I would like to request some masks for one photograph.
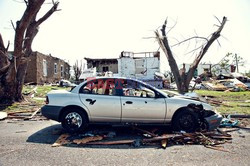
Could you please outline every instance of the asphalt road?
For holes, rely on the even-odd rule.
[[[60,125],[52,121],[25,121],[13,122],[7,120],[3,121],[0,121],[0,166],[14,166],[18,165],[25,166],[33,165],[37,166],[52,165],[117,165],[181,165],[244,165],[250,165],[250,132],[246,130],[232,131],[233,139],[232,143],[229,143],[222,145],[231,152],[222,152],[206,148],[200,145],[182,145],[167,147],[165,150],[157,147],[142,147],[136,148],[129,145],[95,146],[71,146],[51,147],[51,145],[59,136],[62,129]]]

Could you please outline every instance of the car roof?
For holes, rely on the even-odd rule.
[[[89,81],[93,80],[106,79],[120,79],[131,80],[142,83],[143,84],[147,85],[155,89],[156,88],[148,84],[147,83],[137,79],[133,78],[123,77],[115,76],[111,77],[103,76],[99,76],[97,77],[89,77],[88,79],[81,83],[70,92],[75,93],[77,93],[82,85]]]

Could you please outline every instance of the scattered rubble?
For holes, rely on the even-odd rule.
[[[220,82],[212,81],[214,82],[202,82],[202,86],[203,84],[205,88],[209,90],[220,91],[224,91],[228,89],[227,87],[222,84],[218,83]]]
[[[25,111],[11,112],[7,113],[5,112],[7,116],[5,119],[11,120],[14,121],[22,121],[31,120],[35,121],[42,120],[47,120],[47,118],[43,117],[40,112],[41,111],[39,107],[36,111]]]
[[[230,115],[226,116],[228,117],[222,119],[220,126],[223,127],[236,127],[238,125],[239,121],[237,120],[232,121],[234,120],[232,120]]]
[[[233,119],[234,115],[229,115],[225,117],[221,123],[220,127],[215,130],[211,131],[202,131],[191,133],[187,133],[183,131],[171,133],[166,133],[166,128],[143,128],[136,126],[130,126],[127,130],[127,136],[122,135],[122,130],[118,129],[119,130],[110,129],[112,130],[103,129],[92,129],[82,134],[75,134],[71,135],[66,133],[59,133],[59,137],[53,145],[52,143],[52,147],[56,147],[65,145],[72,146],[93,146],[126,145],[130,145],[134,147],[140,147],[151,146],[164,149],[171,146],[178,145],[202,145],[207,148],[220,151],[227,152],[231,151],[224,149],[223,144],[228,143],[232,143],[232,137],[229,133],[234,131],[238,132],[240,137],[244,138],[244,136],[240,130],[245,129],[249,130],[250,120],[246,118],[244,119]]]
[[[56,147],[66,145],[76,145],[80,146],[95,145],[126,145],[124,144],[135,146],[133,147],[152,146],[161,147],[165,149],[170,146],[177,145],[203,145],[205,147],[226,152],[230,152],[223,148],[222,144],[226,143],[230,143],[233,137],[227,132],[236,131],[231,128],[230,130],[221,128],[217,130],[206,132],[202,132],[188,133],[182,132],[167,134],[169,133],[157,134],[152,131],[150,131],[133,126],[131,131],[137,131],[141,134],[139,138],[127,139],[123,139],[118,137],[115,132],[111,131],[114,133],[115,137],[108,137],[106,133],[110,132],[102,132],[98,133],[94,132],[88,132],[84,134],[72,135],[66,134],[62,134],[51,147]],[[150,137],[145,138],[145,134],[150,135]],[[157,131],[157,133],[161,133],[163,131]],[[94,133],[96,134],[89,134]]]

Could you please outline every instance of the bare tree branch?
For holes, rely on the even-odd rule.
[[[29,1],[25,0],[24,1],[26,5],[27,6],[28,6],[28,2]]]
[[[216,19],[220,24],[221,26],[222,22],[218,19],[218,16],[217,18],[214,14],[214,16]]]
[[[221,47],[221,45],[218,39],[216,40],[219,46]]]
[[[212,35],[208,40],[208,42],[203,46],[205,47],[201,49],[197,57],[194,61],[190,67],[190,68],[187,74],[187,81],[190,82],[192,78],[194,72],[201,60],[207,51],[214,41],[218,39],[220,36],[220,34],[227,20],[226,16],[225,18],[224,16],[221,24],[221,25]]]
[[[22,43],[24,39],[24,34],[28,26],[30,25],[31,21],[40,9],[42,4],[43,4],[45,0],[39,0],[38,2],[37,0],[35,4],[33,1],[29,1],[28,5],[20,21],[17,21],[16,26],[16,32],[14,44],[14,56],[19,57],[21,56],[22,48],[23,44]]]
[[[150,39],[154,38],[155,39],[157,37],[144,37],[141,39]]]
[[[0,35],[0,50],[3,52],[5,52],[5,48],[4,44],[1,33]]]
[[[193,39],[202,39],[208,41],[208,39],[204,37],[194,36],[192,37],[191,37],[182,41],[171,46],[172,47],[174,47],[181,44]]]
[[[53,5],[51,9],[42,17],[37,21],[38,26],[46,20],[56,11],[57,11],[57,10],[59,3],[60,2],[55,2],[55,4],[53,0]]]
[[[198,50],[204,46],[202,45],[184,54],[187,55]]]
[[[192,64],[191,65],[188,72],[186,73],[185,65],[183,65],[183,67],[179,72],[179,69],[177,65],[174,57],[169,45],[166,34],[166,30],[167,18],[161,28],[162,35],[160,35],[158,31],[155,31],[156,37],[160,46],[165,54],[168,60],[169,65],[174,76],[178,90],[181,93],[187,92],[189,84],[198,65],[205,54],[214,41],[218,39],[223,28],[228,18],[224,17],[221,23],[221,24],[217,30],[212,35],[207,38],[203,37],[200,37],[197,35],[190,38],[186,39],[171,46],[172,47],[176,46],[193,39],[201,39],[205,41],[205,43],[191,51],[190,53],[196,51],[200,49],[199,53],[198,53],[196,58]],[[197,45],[197,41],[196,44],[194,45]]]
[[[11,19],[11,24],[14,30],[15,32],[16,30],[16,29],[12,20]]]
[[[12,1],[20,3],[25,3],[23,1],[13,0]]]
[[[6,48],[5,51],[6,49],[6,53],[7,52],[9,48],[10,42],[9,40]]]
[[[34,14],[33,20],[32,18],[31,24],[27,27],[26,35],[25,33],[25,39],[26,39],[24,43],[25,52],[26,56],[29,56],[32,52],[31,46],[33,41],[35,37],[38,32],[39,26],[41,24],[46,20],[56,11],[57,11],[57,8],[59,4],[59,2],[56,2],[47,13],[43,16],[37,21],[35,19],[37,14],[38,13]]]
[[[168,30],[167,35],[177,24],[177,20],[174,25]]]

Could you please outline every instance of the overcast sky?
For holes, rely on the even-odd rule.
[[[214,16],[222,20],[223,16],[228,17],[228,21],[225,26],[219,39],[220,46],[216,41],[201,62],[216,63],[229,52],[236,53],[246,61],[245,68],[240,68],[241,72],[250,70],[250,0],[157,0],[60,0],[59,8],[62,10],[54,14],[45,22],[40,26],[40,30],[33,43],[33,50],[52,55],[68,61],[72,64],[78,59],[83,59],[84,57],[97,58],[118,58],[121,51],[131,51],[135,52],[150,51],[157,51],[159,46],[154,38],[154,31],[160,27],[166,18],[168,18],[168,28],[172,27],[176,22],[176,26],[172,29],[168,35],[171,46],[179,41],[197,35],[206,37],[216,30],[218,22]],[[10,20],[16,21],[21,18],[26,5],[18,2],[23,0],[0,0],[0,31],[6,44],[9,39],[13,47],[14,33]],[[186,54],[196,47],[194,43],[187,43],[184,45],[173,47],[173,51],[176,57],[178,64],[185,63],[191,63],[196,54]],[[163,71],[169,69],[165,56],[162,52],[161,55],[161,67]],[[40,12],[44,12],[50,8],[52,4],[45,4]]]

